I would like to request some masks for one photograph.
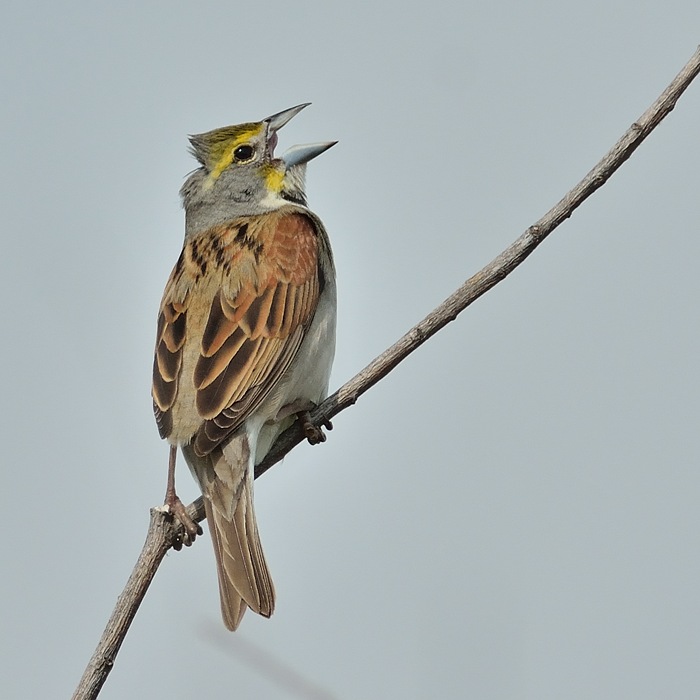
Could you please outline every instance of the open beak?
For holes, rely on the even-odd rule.
[[[297,145],[290,147],[281,157],[287,169],[297,165],[305,164],[314,158],[320,155],[336,144],[337,141],[322,142],[311,144]]]
[[[281,158],[287,168],[307,163],[333,146],[338,142],[336,141],[293,146],[284,153]],[[277,131],[288,123],[295,116],[312,103],[304,103],[280,112],[262,120],[268,124],[268,150],[270,157],[274,157],[274,149],[277,144]]]
[[[278,141],[277,131],[289,122],[295,116],[311,103],[303,103],[296,106],[280,112],[269,117],[263,120],[263,123],[267,123],[267,151],[270,158],[274,158],[274,151],[277,145]]]
[[[269,123],[268,124],[268,133],[273,133],[277,131],[285,125],[295,116],[312,103],[304,103],[272,115],[262,121]]]

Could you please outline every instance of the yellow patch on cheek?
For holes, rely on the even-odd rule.
[[[284,172],[272,166],[265,169],[265,181],[268,190],[277,193],[281,191],[284,178]]]

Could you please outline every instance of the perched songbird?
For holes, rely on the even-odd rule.
[[[274,610],[275,592],[259,539],[253,504],[254,466],[265,457],[276,437],[300,415],[310,443],[325,439],[320,429],[310,424],[306,412],[326,397],[335,344],[336,302],[335,271],[328,236],[319,218],[307,208],[304,187],[305,164],[332,146],[335,141],[295,147],[276,159],[277,131],[307,105],[303,104],[260,121],[222,128],[190,137],[191,150],[201,166],[188,177],[181,190],[186,219],[184,247],[166,285],[159,314],[152,387],[154,410],[160,433],[171,445],[166,503],[185,526],[190,541],[201,530],[188,516],[174,489],[175,453],[179,445],[202,491],[216,557],[223,618],[228,629],[236,630],[247,607],[268,618]]]

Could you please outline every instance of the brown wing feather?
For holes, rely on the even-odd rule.
[[[195,437],[194,448],[199,455],[207,454],[260,405],[293,361],[316,309],[319,294],[318,241],[314,224],[306,216],[295,214],[266,216],[258,227],[252,219],[246,229],[246,240],[239,242],[252,250],[257,263],[253,275],[243,281],[234,295],[227,295],[223,284],[212,302],[202,340],[202,352],[194,371],[197,410],[205,420]]]
[[[195,409],[201,421],[194,437],[194,448],[199,455],[207,454],[220,443],[260,405],[293,361],[315,312],[320,289],[317,232],[313,221],[302,214],[277,212],[260,217],[242,218],[230,224],[205,231],[187,242],[166,286],[160,312],[153,373],[154,409],[162,438],[173,434],[173,417]],[[187,383],[182,399],[174,409],[182,381]],[[188,376],[183,378],[183,365]]]
[[[153,370],[152,396],[155,416],[161,437],[166,439],[172,430],[172,417],[170,411],[176,397],[182,361],[183,348],[185,343],[186,317],[186,307],[184,303],[171,302],[164,304],[159,315],[157,336]]]

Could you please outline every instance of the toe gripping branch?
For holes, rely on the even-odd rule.
[[[202,535],[203,531],[200,525],[192,520],[188,514],[185,506],[177,495],[175,488],[175,465],[177,448],[171,445],[168,473],[168,478],[165,499],[165,505],[172,516],[179,521],[183,528],[183,533],[181,538],[173,544],[173,548],[177,550],[181,549],[183,544],[188,547],[193,543],[197,535]]]
[[[305,436],[310,445],[315,445],[326,441],[326,436],[322,429],[325,428],[329,431],[333,429],[332,421],[328,420],[323,420],[321,425],[317,425],[311,421],[310,415],[309,411],[304,411],[297,414]]]

